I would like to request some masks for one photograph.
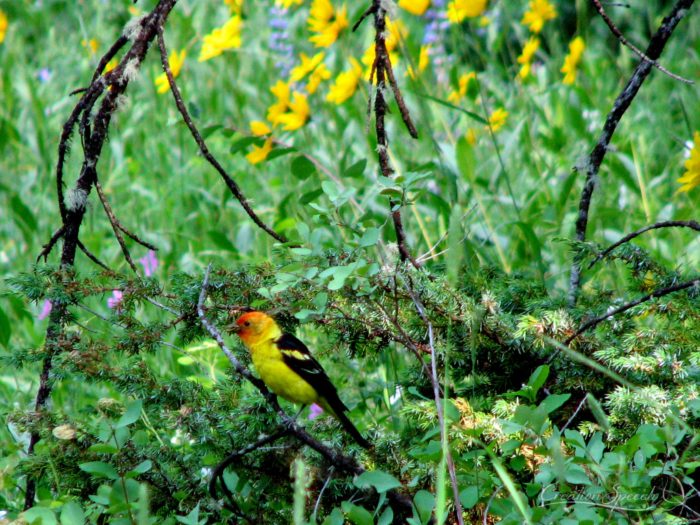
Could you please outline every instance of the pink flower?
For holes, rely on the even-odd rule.
[[[154,250],[149,250],[147,255],[139,259],[140,264],[142,264],[144,268],[144,273],[146,277],[152,276],[155,272],[157,268],[159,262],[157,258]]]
[[[47,299],[43,302],[42,307],[40,312],[38,315],[38,320],[42,320],[49,316],[50,313],[52,309],[52,304],[50,300]]]
[[[112,297],[108,298],[107,302],[107,306],[111,309],[115,309],[119,310],[121,301],[123,297],[123,293],[119,290],[113,290]]]
[[[316,418],[324,412],[323,408],[318,405],[314,402],[310,407],[308,419],[312,420]]]

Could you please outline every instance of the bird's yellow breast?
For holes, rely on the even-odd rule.
[[[258,374],[265,384],[276,394],[294,403],[308,405],[318,401],[318,396],[315,390],[300,376],[292,370],[284,363],[282,354],[275,344],[273,339],[254,344],[249,346],[253,363]]]

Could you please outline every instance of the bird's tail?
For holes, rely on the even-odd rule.
[[[345,414],[343,410],[334,410],[324,398],[318,402],[324,410],[334,416],[339,421],[342,426],[353,438],[359,445],[366,449],[371,449],[374,445],[364,438]]]

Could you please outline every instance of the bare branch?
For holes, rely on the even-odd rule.
[[[167,78],[177,107],[200,150],[205,159],[213,166],[223,179],[229,189],[255,224],[276,240],[282,243],[287,243],[288,239],[284,236],[274,231],[271,227],[264,223],[255,212],[237,184],[218,161],[211,153],[208,148],[205,141],[192,120],[183,101],[181,94],[173,76],[170,67],[161,26],[158,30],[158,41],[162,65]]]
[[[564,345],[568,345],[579,336],[588,330],[596,326],[607,319],[650,300],[662,297],[669,294],[689,288],[700,286],[700,277],[688,281],[664,288],[656,290],[635,300],[608,311],[608,312],[585,323],[572,335],[564,341]]]
[[[662,221],[640,229],[625,236],[598,254],[594,260],[589,264],[588,269],[592,268],[597,262],[606,257],[614,250],[621,245],[628,242],[640,235],[651,230],[664,228],[677,227],[686,227],[700,232],[700,223],[693,220],[689,221]]]
[[[607,14],[600,0],[591,0],[599,14],[613,34],[617,37],[621,44],[629,48],[636,55],[643,60],[651,62],[659,71],[676,80],[689,84],[693,84],[693,81],[684,78],[671,72],[658,63],[658,61],[650,58],[625,38],[621,32]]]
[[[586,177],[580,199],[578,217],[576,223],[576,240],[581,242],[585,240],[591,202],[599,171],[614,133],[622,117],[629,107],[653,67],[653,61],[657,59],[663,51],[667,42],[675,29],[693,4],[695,0],[678,0],[667,17],[662,22],[659,28],[652,37],[645,53],[650,59],[640,62],[625,86],[616,99],[611,110],[607,116],[603,129],[597,143],[590,153],[585,163]],[[569,305],[575,305],[580,287],[581,273],[581,265],[579,261],[574,261],[570,277],[569,296]]]

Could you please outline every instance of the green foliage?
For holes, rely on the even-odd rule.
[[[397,488],[414,502],[410,525],[453,519],[454,504],[445,453],[452,455],[466,521],[499,520],[504,523],[686,523],[697,519],[700,409],[700,297],[697,288],[644,302],[577,337],[565,353],[560,346],[586,321],[628,301],[687,278],[698,265],[697,237],[688,230],[655,230],[621,246],[587,271],[578,306],[567,305],[564,292],[572,259],[586,266],[622,235],[657,220],[694,218],[694,194],[677,194],[685,142],[700,121],[698,93],[655,71],[618,129],[599,178],[585,242],[572,241],[584,155],[592,148],[615,93],[637,62],[583,3],[556,2],[559,17],[545,26],[530,80],[516,82],[517,57],[529,35],[520,21],[527,2],[489,2],[489,25],[468,19],[443,31],[442,47],[421,76],[406,77],[406,64],[415,66],[430,20],[397,11],[408,31],[397,51],[396,77],[419,129],[419,141],[410,140],[401,128],[394,102],[387,118],[394,178],[377,176],[376,139],[367,129],[367,85],[340,106],[324,100],[331,82],[374,38],[368,24],[352,35],[346,30],[324,59],[333,76],[312,98],[310,123],[293,134],[274,129],[277,144],[265,162],[252,166],[244,155],[265,141],[241,131],[268,112],[279,59],[267,46],[271,2],[244,2],[243,48],[200,64],[195,59],[203,36],[231,16],[224,3],[181,0],[164,27],[167,43],[190,54],[178,79],[186,103],[208,144],[265,222],[291,239],[288,247],[275,243],[254,226],[199,154],[169,97],[157,95],[152,84],[160,66],[151,55],[116,115],[98,167],[101,184],[123,224],[160,248],[154,275],[131,274],[98,201],[91,196],[80,240],[113,270],[96,271],[80,252],[75,268],[59,268],[60,240],[46,264],[32,264],[58,225],[55,172],[56,138],[75,100],[66,94],[88,82],[99,57],[122,31],[133,2],[0,1],[10,23],[0,49],[0,173],[0,271],[0,524],[15,518],[31,524],[225,523],[238,517],[207,493],[211,472],[222,459],[278,428],[278,418],[253,386],[237,375],[196,315],[205,265],[215,263],[205,314],[221,330],[242,306],[271,311],[286,330],[297,332],[323,364],[350,410],[350,417],[376,446],[371,454],[357,448],[330,417],[298,419],[321,441],[358,458],[368,471],[352,479],[290,436],[244,456],[222,476],[240,512],[255,524],[388,524],[400,519],[388,502]],[[694,79],[700,31],[692,12],[665,49],[661,62],[676,73]],[[605,5],[630,41],[642,44],[669,4],[651,0],[622,10]],[[286,13],[294,55],[317,52],[307,38],[308,1]],[[424,267],[418,272],[398,259],[389,201],[400,202],[409,247]],[[582,35],[587,46],[575,86],[562,86],[560,69],[573,34]],[[34,407],[41,369],[51,355],[50,402],[38,411]],[[80,139],[74,138],[63,181],[70,189],[80,168]],[[446,423],[440,429],[430,368],[433,350]],[[484,127],[496,107],[509,111],[505,126],[492,136]],[[23,495],[28,477],[39,480],[36,505],[23,513]],[[462,74],[478,73],[458,102],[448,101]],[[248,353],[227,337],[235,356],[248,365]],[[351,23],[367,6],[347,1]],[[433,347],[417,303],[424,306],[433,332]],[[146,251],[127,238],[135,261]],[[49,301],[53,312],[44,320],[36,316]],[[32,454],[26,454],[30,434],[39,438]],[[98,37],[97,56],[83,44]]]

